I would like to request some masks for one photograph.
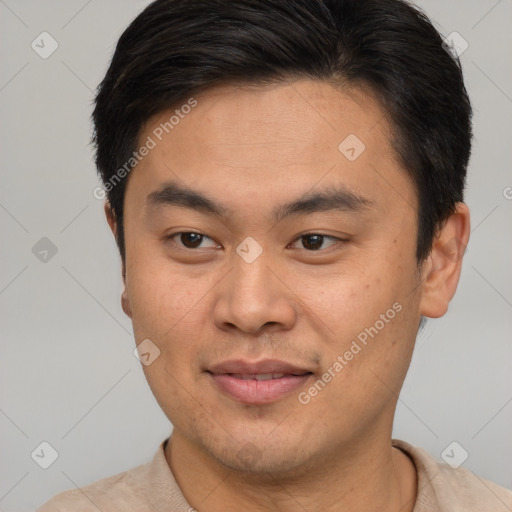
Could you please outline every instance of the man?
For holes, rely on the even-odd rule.
[[[471,225],[463,194],[471,141],[471,110],[459,65],[425,16],[401,0],[231,0],[158,0],[147,7],[123,33],[97,96],[94,114],[96,161],[107,195],[105,213],[120,250],[124,283],[122,309],[131,318],[144,372],[155,397],[174,427],[171,438],[162,443],[152,462],[54,498],[39,511],[292,511],[512,511],[512,492],[460,469],[436,462],[428,453],[391,437],[397,399],[410,362],[418,329],[424,318],[444,316],[456,289]]]

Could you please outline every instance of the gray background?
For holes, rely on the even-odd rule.
[[[104,75],[115,44],[122,31],[147,2],[134,0],[46,1],[0,0],[1,68],[0,84],[1,156],[0,220],[2,233],[0,286],[1,327],[0,396],[0,511],[30,511],[60,491],[84,485],[150,460],[159,443],[169,434],[171,427],[152,395],[135,355],[131,326],[120,307],[121,280],[118,254],[102,212],[102,201],[94,198],[92,191],[98,185],[89,144],[91,104],[94,90]],[[468,179],[467,200],[472,212],[472,231],[458,292],[446,317],[429,321],[419,340],[398,406],[394,436],[425,448],[436,457],[455,440],[470,454],[463,466],[502,485],[512,487],[512,371],[512,314],[512,248],[510,230],[512,223],[511,127],[512,99],[512,0],[419,1],[444,36],[456,30],[470,45],[461,57],[474,110],[475,141]],[[46,471],[34,462],[30,454],[44,440],[57,450],[59,457]],[[30,46],[42,31],[48,31],[60,46],[48,59],[42,59]],[[42,262],[31,250],[43,236],[51,240],[59,251]]]

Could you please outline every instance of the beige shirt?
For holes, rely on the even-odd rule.
[[[116,475],[100,480],[85,487],[64,492],[56,496],[35,512],[113,512],[193,512],[194,510],[186,501],[168,465],[164,453],[166,439],[160,445],[152,461]],[[447,464],[439,463],[425,451],[400,440],[393,440],[392,444],[408,455],[414,463],[417,470],[418,484],[417,499],[412,512],[487,512],[512,511],[512,491],[481,478],[461,467],[453,469]]]

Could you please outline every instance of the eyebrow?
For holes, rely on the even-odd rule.
[[[361,213],[365,210],[376,206],[374,202],[362,196],[350,191],[341,185],[333,186],[317,191],[307,193],[300,198],[274,208],[271,215],[273,221],[279,222],[288,217],[298,215],[303,215],[321,212],[333,211]],[[207,215],[211,215],[223,219],[233,215],[233,210],[199,192],[174,182],[168,182],[163,185],[161,189],[150,193],[146,199],[146,206],[148,213],[153,214],[158,212],[163,206],[174,206],[188,208]]]

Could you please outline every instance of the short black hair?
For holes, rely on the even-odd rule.
[[[458,57],[447,50],[442,38],[424,13],[404,0],[155,0],[137,16],[120,37],[106,75],[98,87],[93,114],[94,131],[92,139],[96,152],[96,166],[106,190],[107,198],[118,225],[117,242],[123,263],[125,259],[123,212],[126,179],[113,181],[120,169],[133,162],[141,128],[151,116],[175,106],[205,89],[229,82],[262,84],[306,78],[331,82],[340,86],[369,86],[385,111],[392,130],[392,145],[401,164],[414,182],[419,202],[416,258],[420,262],[429,255],[436,232],[463,199],[467,167],[471,150],[472,129],[471,124],[472,111]]]

